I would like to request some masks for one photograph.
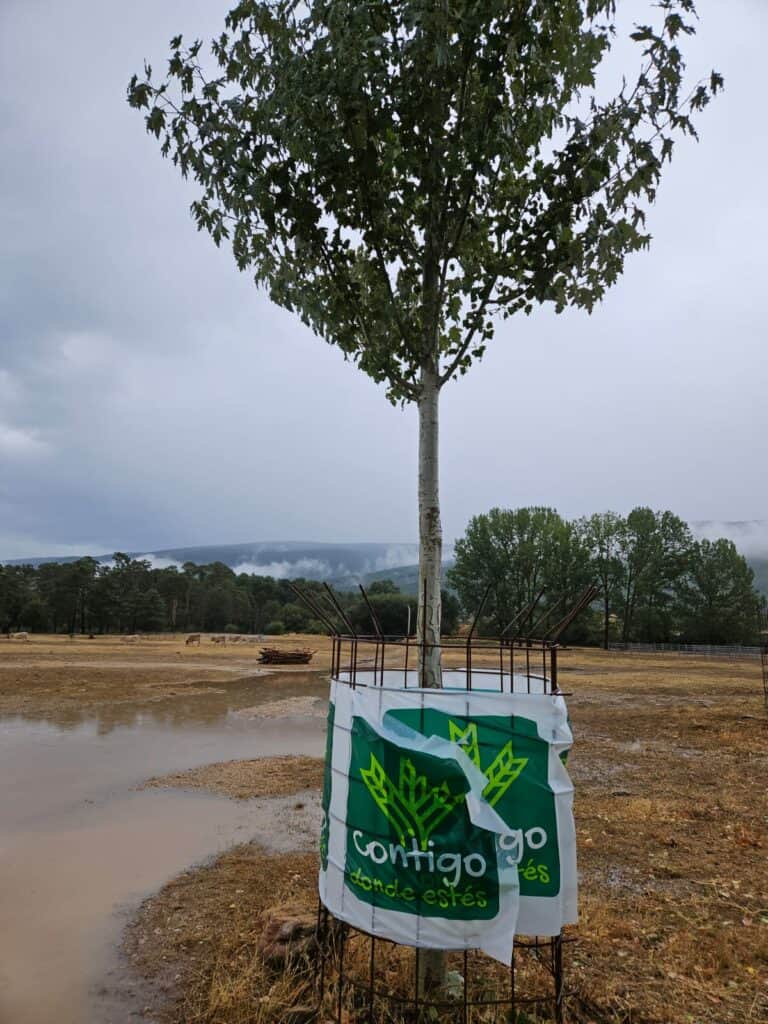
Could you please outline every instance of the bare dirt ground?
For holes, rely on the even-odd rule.
[[[202,789],[237,799],[249,799],[265,796],[287,796],[311,789],[318,789],[322,786],[324,763],[323,759],[303,756],[282,756],[214,763],[148,780],[142,788],[163,788]]]
[[[755,1024],[768,1022],[768,722],[757,661],[569,650],[561,652],[561,687],[567,691],[576,744],[568,763],[576,788],[581,920],[566,954],[567,983],[579,994],[572,1002],[572,1019],[606,1024]],[[274,906],[303,905],[310,913],[315,904],[315,857],[306,853],[270,855],[251,844],[232,849],[209,865],[183,873],[143,906],[126,937],[126,951],[139,976],[162,993],[150,1019],[199,1024],[234,1024],[266,1020],[268,979],[255,953],[265,914]],[[105,702],[156,696],[167,699],[256,671],[257,648],[203,646],[198,650],[164,638],[129,646],[110,641],[33,640],[28,645],[0,642],[0,711],[38,712],[65,702]],[[266,792],[272,784],[247,761],[199,769],[193,783],[241,798]],[[319,771],[296,760],[296,791],[319,784]],[[328,667],[328,647],[313,638],[318,668]],[[277,775],[283,781],[291,767],[284,764]],[[173,784],[190,785],[184,772]]]
[[[117,637],[76,637],[31,635],[28,642],[0,638],[0,715],[27,713],[39,715],[94,708],[107,704],[145,702],[204,693],[214,686],[233,680],[288,671],[291,667],[262,667],[258,662],[260,644],[214,644],[205,638],[200,645],[186,646],[184,635],[148,637],[128,644]],[[328,669],[330,656],[327,641],[307,669],[320,671]],[[305,637],[270,638],[270,646],[291,648],[304,645]]]

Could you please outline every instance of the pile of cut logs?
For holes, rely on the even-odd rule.
[[[306,648],[287,649],[283,650],[269,647],[263,647],[260,652],[260,662],[272,664],[306,664],[310,662],[313,656],[317,652]]]

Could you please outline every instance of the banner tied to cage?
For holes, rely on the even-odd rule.
[[[577,919],[576,845],[572,809],[573,789],[564,764],[572,739],[563,697],[553,695],[350,686],[334,680],[329,711],[321,838],[320,899],[334,916],[367,933],[408,945],[434,949],[478,948],[509,965],[515,934],[550,936]]]

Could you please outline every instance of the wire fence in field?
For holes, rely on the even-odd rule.
[[[608,644],[609,650],[643,653],[672,653],[701,655],[711,657],[737,658],[748,657],[759,657],[762,649],[756,645],[729,645],[653,643],[629,642],[625,643],[614,642]]]

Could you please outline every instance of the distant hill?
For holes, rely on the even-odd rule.
[[[227,565],[235,571],[282,578],[304,577],[308,579],[325,580],[339,587],[354,586],[371,574],[382,574],[382,579],[401,566],[413,564],[418,557],[418,546],[414,544],[380,543],[339,544],[307,542],[254,542],[245,544],[211,545],[126,552],[133,557],[145,558],[158,567],[183,564],[188,561],[198,564],[207,564],[218,561]],[[57,556],[10,560],[8,564],[30,564],[35,566],[49,562],[73,562],[78,556]],[[100,562],[108,563],[112,557],[111,553],[94,555]]]
[[[418,563],[366,574],[360,582],[365,586],[373,582],[383,580],[390,580],[404,593],[416,596],[418,589],[418,580],[419,574]],[[443,561],[443,586],[451,589],[446,578],[446,572],[454,563],[453,558]]]
[[[302,577],[317,580],[325,580],[343,590],[377,580],[390,579],[405,593],[416,594],[418,587],[418,545],[411,543],[361,543],[339,544],[311,542],[252,542],[240,544],[194,546],[127,552],[134,557],[144,557],[158,567],[181,565],[188,561],[203,564],[219,561],[231,567],[234,571],[284,578]],[[768,597],[768,520],[744,521],[697,521],[690,524],[696,538],[726,537],[734,542],[754,569],[758,589]],[[39,565],[48,562],[73,562],[76,557],[51,557],[10,560],[9,564]],[[109,553],[93,556],[102,562],[109,562],[113,556]],[[448,558],[443,565],[446,570],[452,563]]]

